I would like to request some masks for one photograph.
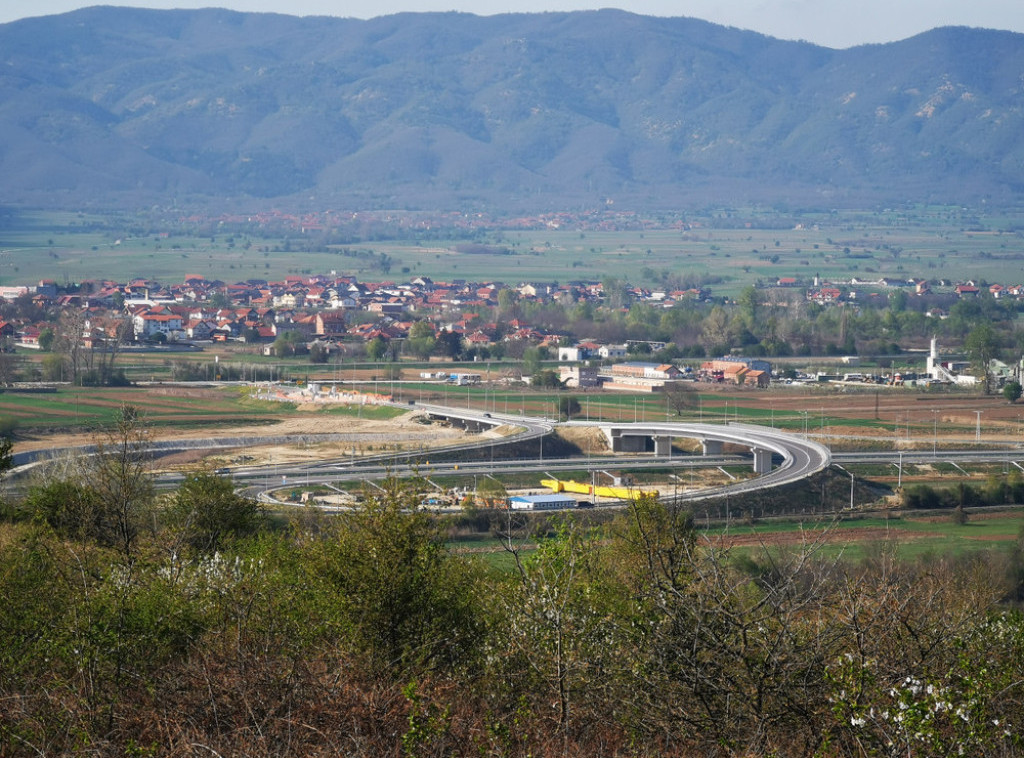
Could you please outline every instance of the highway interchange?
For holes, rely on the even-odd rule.
[[[557,476],[559,472],[574,472],[615,468],[632,470],[672,468],[680,471],[751,464],[751,455],[733,454],[681,455],[670,448],[667,456],[648,453],[559,458],[544,455],[544,440],[560,423],[547,418],[456,409],[435,405],[420,405],[417,410],[450,423],[460,423],[477,430],[500,425],[516,426],[519,433],[500,438],[480,438],[425,453],[393,453],[365,457],[344,456],[307,463],[235,468],[230,472],[237,482],[268,501],[274,500],[268,493],[285,485],[346,484],[377,480],[386,477],[474,477],[512,475],[527,472]],[[613,428],[625,434],[649,435],[660,434],[678,438],[717,440],[754,450],[771,452],[772,470],[716,487],[689,488],[681,477],[674,477],[681,485],[670,494],[663,493],[663,499],[681,502],[733,496],[800,481],[833,465],[876,463],[898,465],[941,461],[1000,462],[1015,466],[1017,458],[1024,459],[1024,452],[1015,449],[946,451],[903,451],[835,453],[809,437],[765,427],[739,424],[650,423],[618,423],[573,421],[571,426]],[[536,441],[535,454],[514,459],[505,458],[500,447]]]
[[[797,482],[834,465],[873,463],[898,467],[909,463],[960,462],[1000,462],[1021,468],[1024,452],[1016,447],[991,450],[904,450],[834,453],[808,436],[753,425],[656,422],[618,423],[591,421],[561,422],[572,427],[597,427],[608,436],[696,439],[705,445],[705,455],[681,455],[666,444],[667,454],[624,453],[564,458],[544,455],[544,441],[560,423],[548,418],[457,409],[446,406],[418,404],[416,410],[441,423],[458,425],[475,432],[499,426],[516,429],[515,433],[500,437],[476,435],[460,444],[425,451],[387,453],[369,456],[337,456],[309,462],[239,466],[219,471],[231,475],[240,489],[268,502],[278,502],[271,493],[289,485],[338,487],[392,477],[499,477],[529,472],[557,477],[558,473],[614,469],[671,469],[680,471],[754,464],[757,475],[714,487],[689,487],[680,476],[672,475],[679,486],[661,496],[665,500],[684,502],[734,496]],[[203,440],[165,441],[153,444],[153,452],[164,454],[186,449],[225,449],[256,445],[256,440],[244,438],[208,438]],[[312,434],[295,437],[262,437],[258,444],[297,445],[327,438]],[[157,476],[160,486],[172,487],[184,477],[181,473],[167,472]],[[39,456],[23,456],[15,461],[22,470],[37,465]],[[752,454],[720,453],[723,443],[748,449]],[[515,444],[519,457],[512,458],[501,448]],[[93,446],[74,448],[78,454],[91,454]],[[757,472],[759,452],[762,470]]]

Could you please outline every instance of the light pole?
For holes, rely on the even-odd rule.
[[[835,464],[838,469],[849,475],[851,479],[850,496],[850,500],[849,509],[853,510],[854,504],[854,491],[855,479],[853,474],[848,470],[837,464]]]

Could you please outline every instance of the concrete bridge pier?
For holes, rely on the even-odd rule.
[[[672,437],[669,435],[654,435],[655,454],[658,456],[669,456],[671,453]]]
[[[721,455],[723,450],[723,441],[717,440],[702,439],[701,441],[703,453],[706,456],[714,456]]]

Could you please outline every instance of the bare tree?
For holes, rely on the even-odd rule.
[[[90,362],[91,364],[95,353],[97,378],[100,383],[105,384],[110,383],[114,370],[114,366],[122,346],[130,341],[134,333],[131,317],[124,315],[112,328],[108,338],[92,348],[90,352]]]
[[[149,465],[148,432],[136,406],[123,405],[115,426],[98,445],[92,485],[101,497],[105,513],[106,527],[111,535],[111,542],[127,555],[133,554],[136,539],[154,502],[154,484]]]
[[[59,316],[53,348],[54,352],[62,357],[68,370],[68,378],[73,384],[78,382],[80,373],[88,368],[86,364],[89,359],[85,345],[84,335],[86,320],[86,311],[78,309],[65,309]]]
[[[676,416],[680,416],[685,412],[691,411],[697,407],[697,393],[691,385],[678,381],[667,383],[664,388],[664,393],[668,404],[674,412]]]
[[[0,385],[8,386],[16,381],[22,362],[20,357],[16,355],[11,351],[0,349]]]

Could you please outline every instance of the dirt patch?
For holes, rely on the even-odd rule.
[[[954,512],[951,508],[948,513],[940,515],[928,516],[908,516],[903,520],[907,523],[941,523],[950,522]],[[968,521],[1004,520],[1013,515],[1005,511],[997,511],[995,512],[968,512]]]
[[[933,533],[902,530],[888,530],[883,527],[859,527],[828,531],[814,530],[787,532],[776,532],[761,534],[729,535],[706,535],[703,539],[713,546],[722,548],[767,546],[771,547],[881,541],[895,541],[904,542],[933,537]]]
[[[986,541],[1003,542],[1011,540],[1011,537],[1000,535],[964,535],[964,539],[975,541]]]
[[[601,429],[582,427],[563,427],[557,430],[557,435],[577,447],[584,453],[597,454],[608,452],[608,441]]]
[[[206,459],[209,455],[208,451],[198,450],[188,450],[168,455],[161,456],[156,459],[156,465],[161,468],[169,467],[173,468],[181,466],[192,468],[194,464],[201,462]]]
[[[212,388],[161,387],[149,388],[149,394],[183,398],[219,400],[223,400],[223,391]]]
[[[216,417],[196,416],[197,420],[210,419],[210,424],[202,428],[182,429],[153,428],[151,438],[158,440],[208,439],[212,437],[234,437],[303,436],[309,439],[310,444],[304,447],[281,447],[274,449],[280,456],[273,459],[278,462],[285,462],[285,451],[299,450],[302,454],[297,458],[291,458],[291,451],[287,460],[311,460],[326,449],[316,444],[316,437],[323,435],[348,435],[350,440],[333,443],[333,451],[343,449],[350,452],[354,444],[357,454],[394,449],[431,448],[455,443],[466,436],[461,430],[436,424],[424,424],[418,421],[419,414],[410,412],[396,418],[387,420],[362,419],[332,414],[297,413],[280,417],[276,423],[247,425],[230,422],[217,421]],[[22,451],[68,447],[92,444],[98,439],[95,433],[45,435],[35,439],[17,441],[16,451]],[[216,451],[217,456],[223,455],[223,451]]]

